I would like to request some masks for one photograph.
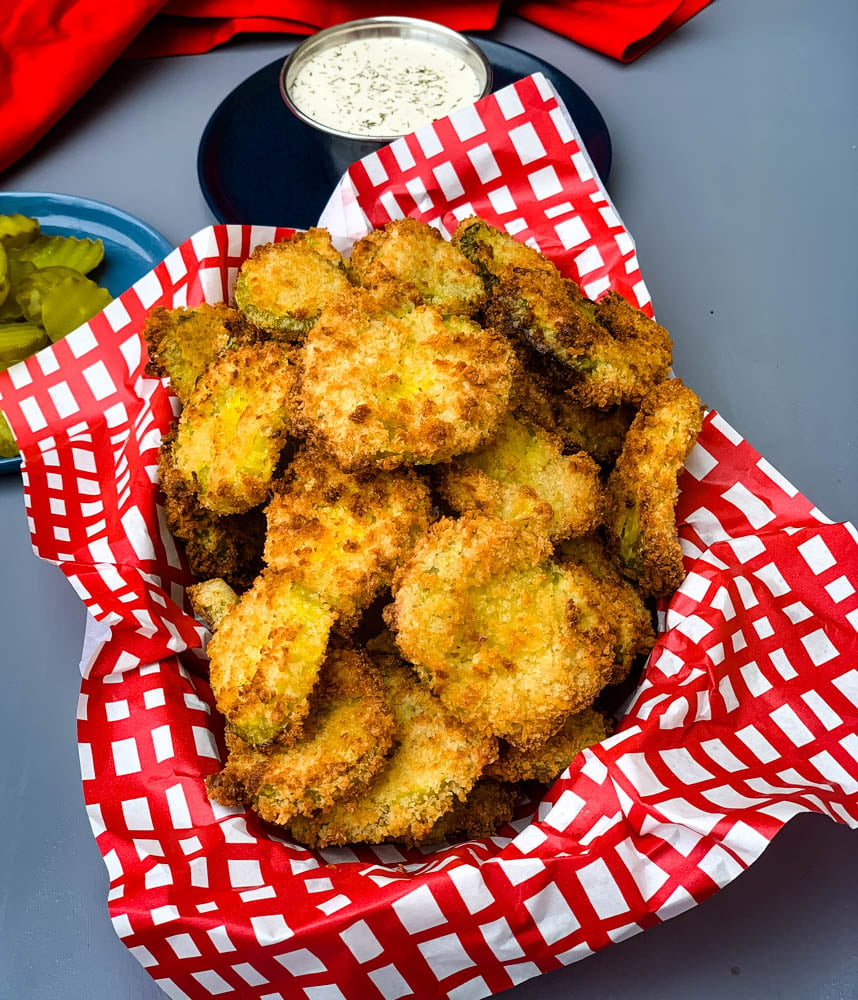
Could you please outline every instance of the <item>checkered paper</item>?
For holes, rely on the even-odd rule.
[[[188,566],[166,530],[156,482],[157,448],[177,409],[166,385],[146,376],[141,326],[148,308],[228,299],[238,266],[254,246],[290,230],[218,225],[196,234],[86,326],[0,377],[0,402],[22,447],[24,491],[35,552],[61,567],[95,622],[84,662],[78,720],[80,761],[87,812],[110,877],[109,908],[118,935],[170,998],[266,1000],[418,997],[475,1000],[570,963],[680,913],[731,881],[761,853],[784,822],[799,812],[818,812],[854,827],[858,822],[858,536],[850,525],[832,523],[712,411],[682,474],[678,518],[688,576],[660,613],[661,636],[618,734],[579,755],[540,802],[522,802],[515,820],[492,838],[410,851],[390,845],[310,851],[289,843],[248,813],[208,802],[203,777],[219,769],[224,742],[205,673],[205,632],[191,616],[184,595]],[[343,243],[390,218],[414,214],[449,233],[458,219],[475,212],[540,247],[593,296],[612,287],[651,312],[632,242],[596,177],[568,116],[546,81],[537,75],[357,163],[337,190],[322,219]]]

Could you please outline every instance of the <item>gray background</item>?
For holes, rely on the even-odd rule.
[[[610,194],[634,238],[659,319],[674,333],[676,370],[780,471],[834,520],[855,520],[856,494],[858,247],[858,5],[852,0],[719,0],[633,65],[623,66],[518,19],[506,17],[489,37],[532,52],[561,69],[589,93],[606,118],[615,145]],[[164,997],[114,935],[106,910],[107,876],[84,813],[76,751],[75,716],[84,610],[58,570],[37,561],[30,550],[19,478],[0,478],[0,623],[4,689],[0,705],[0,998],[39,1000],[153,1000]],[[858,834],[817,815],[792,820],[753,868],[706,903],[657,928],[557,973],[531,981],[505,994],[518,1000],[580,996],[604,998],[858,998]],[[0,178],[4,190],[66,192],[107,201],[145,219],[175,244],[214,221],[197,186],[197,139],[216,105],[242,80],[292,47],[294,38],[243,40],[203,56],[117,64],[34,150]]]

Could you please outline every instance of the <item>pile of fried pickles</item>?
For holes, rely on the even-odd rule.
[[[701,428],[703,407],[695,394],[671,375],[672,343],[667,331],[613,291],[593,302],[538,251],[473,216],[460,223],[451,242],[417,219],[399,219],[364,236],[345,259],[320,227],[256,248],[237,273],[233,303],[151,311],[145,330],[151,375],[168,380],[181,405],[177,422],[162,444],[159,468],[166,520],[198,580],[187,591],[195,614],[213,631],[208,646],[212,692],[225,721],[226,763],[206,780],[209,797],[224,805],[248,807],[294,841],[311,847],[392,842],[410,846],[492,834],[513,816],[517,801],[551,783],[580,751],[612,731],[603,704],[644,660],[654,642],[653,599],[671,595],[684,576],[675,520],[677,476]]]
[[[0,370],[4,370],[36,353],[90,319],[111,301],[111,293],[87,276],[101,264],[104,258],[104,246],[102,240],[43,233],[38,219],[18,214],[0,215]],[[0,458],[10,458],[18,455],[18,449],[5,417],[0,412]]]

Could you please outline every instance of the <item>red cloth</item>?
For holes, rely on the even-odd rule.
[[[195,0],[129,0],[106,5],[102,0],[10,0],[0,14],[0,172],[7,168],[32,147],[120,55],[144,57],[205,52],[239,34],[251,32],[303,34],[353,18],[398,12],[382,0]],[[712,0],[513,0],[507,10],[615,59],[630,62],[707,5]],[[496,22],[501,0],[429,0],[400,12],[433,20],[459,30],[490,30]]]

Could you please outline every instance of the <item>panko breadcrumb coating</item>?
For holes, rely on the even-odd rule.
[[[420,844],[434,844],[445,840],[462,837],[473,839],[495,835],[499,827],[513,818],[518,794],[516,786],[487,778],[483,778],[476,783],[464,801],[458,802],[434,824],[430,831],[420,840]]]
[[[512,376],[512,350],[503,338],[463,317],[444,316],[431,306],[415,305],[394,281],[372,290],[356,289],[327,306],[306,339],[300,393],[303,426],[318,445],[329,450],[344,469],[438,463],[475,448],[493,432],[508,405]]]
[[[239,602],[239,595],[227,582],[219,578],[213,578],[186,587],[186,593],[194,614],[213,632],[227,612]]]
[[[340,626],[353,625],[360,612],[392,581],[394,570],[408,558],[418,537],[426,531],[433,517],[430,490],[412,469],[344,473],[330,457],[316,449],[305,449],[296,455],[266,508],[267,528],[264,556],[267,566],[284,573],[321,596],[339,618]]]
[[[486,321],[512,338],[520,338],[554,364],[553,372],[562,379],[569,395],[578,402],[603,409],[625,403],[638,404],[648,390],[668,375],[672,357],[672,342],[666,330],[615,293],[610,293],[599,303],[594,303],[584,297],[576,284],[557,273],[510,267],[501,271],[485,309]]]
[[[309,700],[325,655],[334,615],[316,595],[282,574],[264,570],[254,584],[220,620],[208,647],[210,662],[210,681],[218,709],[239,736],[252,745],[270,743],[279,737],[282,743],[293,740],[301,734],[303,720],[309,709]]]
[[[169,309],[162,307],[154,307],[148,315],[143,332],[149,355],[147,374],[169,378],[171,386],[181,403],[186,403],[199,377],[214,358],[224,350],[242,343],[252,343],[260,338],[260,331],[253,326],[240,311],[223,303],[210,304],[202,303],[194,307]]]
[[[622,576],[607,553],[601,540],[596,536],[567,539],[558,546],[557,559],[565,566],[576,563],[587,569],[596,582],[592,585],[593,600],[599,602],[602,612],[614,635],[614,663],[610,684],[618,684],[628,676],[636,660],[649,654],[656,640],[651,614],[638,591],[629,580]]]
[[[249,346],[241,346],[218,356],[200,378],[180,416],[172,450],[173,464],[206,508],[220,515],[242,513],[266,501],[279,458],[292,425],[292,395],[296,370],[289,350],[275,341]]]
[[[442,815],[468,794],[485,767],[497,755],[497,741],[458,721],[397,657],[377,653],[372,657],[378,668],[395,720],[395,747],[385,767],[363,793],[308,817],[295,817],[289,825],[290,834],[300,843],[314,848],[351,843],[377,843],[393,841],[411,844],[422,840]]]
[[[675,377],[655,386],[645,398],[626,436],[623,448],[608,482],[608,538],[625,574],[636,582],[644,594],[651,596],[668,596],[680,585],[685,575],[676,523],[677,477],[702,428],[703,409],[698,396]]]
[[[609,727],[604,716],[593,708],[588,708],[569,716],[559,731],[542,744],[526,749],[518,749],[506,743],[502,743],[498,759],[487,766],[485,773],[487,777],[506,782],[513,782],[534,780],[544,784],[551,784],[566,768],[572,759],[585,748],[599,743],[609,735]]]
[[[479,217],[473,216],[462,220],[455,230],[452,242],[477,268],[490,292],[506,267],[517,267],[557,274],[556,266],[533,247],[492,226]]]
[[[614,463],[620,452],[627,432],[636,412],[635,407],[630,404],[622,404],[602,410],[579,403],[564,391],[558,391],[551,397],[555,431],[562,439],[567,449],[582,449],[602,465],[608,467]]]
[[[300,739],[291,745],[255,748],[227,732],[228,759],[222,771],[206,780],[210,796],[223,805],[250,805],[263,820],[282,825],[297,815],[306,816],[360,793],[383,767],[394,740],[395,722],[380,678],[363,653],[349,648],[332,648],[323,666]]]
[[[459,513],[474,511],[517,522],[533,530],[543,532],[554,541],[570,536],[592,532],[604,517],[604,504],[599,465],[587,454],[564,455],[560,440],[538,426],[508,414],[490,440],[474,451],[439,469],[438,488],[444,499]]]
[[[403,218],[389,223],[380,229],[374,230],[355,244],[350,257],[350,267],[353,275],[360,284],[369,287],[391,278],[411,286],[423,303],[434,306],[443,314],[475,315],[481,305],[485,293],[484,286],[475,266],[451,243],[444,239],[436,229],[411,218]]]
[[[236,304],[251,322],[262,329],[289,340],[299,340],[316,321],[324,305],[350,287],[343,260],[332,244],[327,229],[312,228],[304,232],[299,232],[283,241],[258,245],[239,269],[234,290]]]
[[[219,515],[203,507],[187,479],[174,467],[171,434],[162,443],[159,455],[159,484],[164,497],[164,515],[167,527],[173,536],[181,541],[191,570],[199,578],[222,577],[235,587],[246,590],[262,567],[262,556],[265,537],[265,518],[261,508],[254,508],[241,514]]]
[[[400,649],[450,710],[474,730],[493,734],[523,748],[543,741],[557,731],[568,715],[590,704],[610,676],[613,661],[610,630],[584,604],[579,608],[574,577],[552,561],[548,538],[508,522],[478,514],[467,514],[458,520],[443,518],[418,542],[413,555],[394,580],[393,603],[385,612]]]

